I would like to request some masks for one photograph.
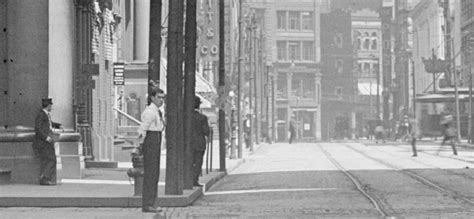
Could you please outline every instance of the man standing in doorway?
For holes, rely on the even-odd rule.
[[[42,108],[36,117],[35,122],[35,137],[33,143],[33,148],[36,155],[40,161],[40,179],[39,181],[40,185],[56,185],[56,157],[54,145],[54,136],[58,136],[53,133],[53,127],[58,129],[60,125],[57,123],[53,123],[51,119],[50,113],[52,109],[52,99],[42,99]]]
[[[206,137],[209,141],[210,130],[207,116],[198,111],[201,103],[200,97],[195,96],[194,102],[194,106],[195,110],[193,114],[193,124],[192,137],[192,141],[194,145],[193,150],[193,186],[203,187],[199,182],[199,175],[201,174],[204,154],[206,149]]]
[[[148,105],[143,112],[141,116],[142,123],[139,130],[139,135],[140,139],[143,139],[142,150],[144,162],[144,178],[143,183],[142,206],[142,212],[161,212],[162,210],[154,207],[157,194],[160,166],[161,146],[162,132],[165,126],[162,113],[159,108],[164,104],[164,100],[165,95],[161,89],[153,89],[148,97]]]

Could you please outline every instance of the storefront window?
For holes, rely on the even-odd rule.
[[[314,75],[306,73],[301,73],[303,74],[294,74],[292,80],[292,98],[301,99],[311,99],[315,100],[316,98],[316,91],[315,93],[316,86],[314,78]]]

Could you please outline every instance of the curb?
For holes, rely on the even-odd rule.
[[[142,196],[114,196],[116,197],[98,196],[94,197],[74,196],[61,195],[60,191],[51,192],[58,195],[52,196],[38,196],[38,194],[32,195],[20,196],[5,195],[0,198],[0,207],[107,207],[130,208],[137,208],[141,207],[142,201]],[[191,205],[210,188],[230,172],[231,172],[247,161],[248,158],[259,150],[262,145],[260,146],[246,156],[240,159],[225,172],[212,172],[209,176],[204,178],[204,187],[196,187],[191,190],[184,190],[182,195],[162,195],[157,198],[156,204],[161,207],[185,207]],[[22,187],[15,188],[14,184],[12,188],[4,188],[7,189],[21,189]],[[93,163],[102,166],[105,163]],[[105,166],[110,166],[110,163],[106,163]]]

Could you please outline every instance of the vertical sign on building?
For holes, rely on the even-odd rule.
[[[114,63],[113,68],[113,84],[116,85],[124,85],[124,63]]]
[[[199,0],[197,7],[197,33],[198,37],[197,42],[198,47],[197,52],[197,58],[203,60],[207,62],[218,61],[219,43],[218,45],[219,40],[218,27],[219,21],[218,19],[219,9],[218,5],[219,1],[211,0]]]

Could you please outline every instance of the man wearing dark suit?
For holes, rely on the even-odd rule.
[[[40,185],[56,185],[56,157],[53,138],[53,123],[51,120],[50,113],[52,109],[52,99],[42,99],[42,110],[40,110],[35,120],[35,135],[33,143],[33,148],[36,155],[40,161]],[[54,126],[58,126],[58,123],[54,123]]]
[[[208,138],[209,140],[210,130],[207,116],[206,116],[200,112],[199,113],[199,109],[201,102],[200,98],[196,96],[194,102],[194,106],[195,110],[193,114],[193,130],[192,134],[193,150],[193,186],[197,186],[201,187],[202,186],[198,181],[200,173],[201,175],[204,154],[206,149],[206,138]]]

